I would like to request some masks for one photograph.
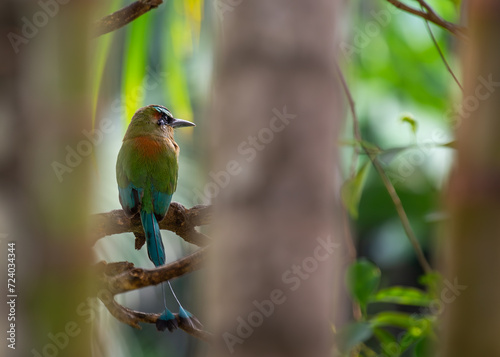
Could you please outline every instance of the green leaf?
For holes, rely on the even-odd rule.
[[[102,79],[103,79],[105,66],[108,58],[111,43],[115,32],[114,32],[101,36],[93,41],[97,42],[92,64],[92,129],[95,128],[97,106]],[[113,0],[107,8],[106,13],[111,13],[119,7],[121,0]]]
[[[146,72],[150,29],[152,24],[150,16],[155,12],[153,11],[139,17],[127,26],[127,39],[124,57],[125,58],[122,76],[123,80],[122,95],[122,106],[125,106],[125,111],[126,119],[124,122],[126,127],[130,122],[135,111],[142,105],[145,94],[147,88],[144,84],[144,79]]]
[[[381,350],[384,354],[384,356],[393,357],[397,357],[401,355],[401,350],[397,341],[393,334],[381,328],[375,328],[373,329],[375,337],[380,341],[380,346]]]
[[[373,316],[369,321],[373,327],[386,327],[388,326],[397,327],[411,331],[411,335],[420,336],[424,330],[427,330],[432,323],[433,317],[429,316],[425,316],[412,314],[412,315],[406,313],[389,311],[384,311]]]
[[[366,322],[354,322],[342,328],[338,335],[338,348],[343,354],[348,352],[361,343],[368,340],[373,334],[372,328],[370,324]]]
[[[455,140],[442,144],[438,145],[440,146],[454,149],[456,149],[457,145],[457,141]]]
[[[418,342],[429,337],[433,334],[432,326],[429,322],[429,324],[418,327],[413,327],[408,330],[401,338],[399,342],[400,347],[402,352],[406,351],[409,348],[414,344],[417,349]],[[425,350],[425,346],[418,347],[422,350]],[[425,354],[426,357],[432,354]]]
[[[432,355],[434,344],[435,346],[436,340],[431,335],[427,335],[416,343],[413,353],[414,357],[427,357]]]
[[[364,311],[367,303],[379,286],[381,273],[379,268],[368,260],[361,258],[349,266],[347,270],[346,282],[348,290],[351,295],[360,305]]]
[[[413,117],[411,114],[407,114],[401,118],[401,121],[404,123],[408,123],[411,127],[413,134],[416,134],[418,129],[418,123]]]
[[[386,311],[387,312],[382,312],[372,317],[370,321],[374,327],[388,327],[386,326],[399,327],[405,329],[409,328],[413,326],[414,322],[409,314],[400,312],[396,312]]]
[[[341,190],[341,195],[344,205],[348,209],[350,216],[357,220],[358,215],[358,208],[363,189],[369,170],[371,166],[371,163],[368,159],[359,170],[355,176],[345,182]]]
[[[193,120],[193,113],[189,96],[187,72],[184,67],[184,58],[192,52],[192,35],[190,22],[187,18],[188,13],[184,12],[188,10],[183,1],[175,0],[169,4],[169,11],[165,13],[167,17],[164,22],[163,33],[164,38],[163,55],[164,66],[166,73],[165,83],[167,91],[167,105],[173,112],[176,117],[191,121]],[[196,1],[188,7],[194,12],[199,3],[199,1]],[[182,130],[184,134],[191,131]],[[179,13],[181,8],[182,10],[181,14]]]
[[[380,290],[377,293],[369,302],[381,302],[394,303],[403,305],[424,306],[429,306],[433,300],[426,292],[415,288],[410,287],[396,286]]]
[[[442,282],[442,275],[436,272],[432,272],[427,274],[420,276],[418,280],[420,284],[421,284],[427,287],[429,296],[435,299],[439,298],[440,289]]]

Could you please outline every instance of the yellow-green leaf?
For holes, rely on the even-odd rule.
[[[362,166],[354,177],[346,181],[343,186],[341,190],[341,195],[344,205],[349,212],[349,213],[354,219],[358,219],[358,208],[363,189],[369,170],[371,166],[371,163],[368,159]]]
[[[151,21],[151,17],[154,12],[149,12],[138,18],[128,25],[126,46],[124,56],[125,60],[122,77],[123,79],[122,107],[125,107],[125,124],[128,125],[134,113],[143,103],[146,89],[143,83],[147,67],[149,37]]]
[[[407,114],[402,117],[401,120],[404,123],[408,123],[411,127],[413,134],[417,134],[416,133],[418,129],[418,123],[413,117],[411,114]]]
[[[96,39],[96,46],[93,59],[92,75],[93,73],[92,82],[92,129],[95,128],[97,105],[99,97],[101,83],[103,79],[105,66],[108,58],[111,41],[114,35],[114,31],[110,33],[103,35]],[[109,7],[108,13],[110,13],[117,9],[121,3],[121,0],[114,0]]]
[[[424,306],[428,306],[432,303],[433,299],[424,291],[412,287],[395,286],[379,290],[375,296],[369,302],[381,302],[394,303],[403,305]]]
[[[364,308],[379,286],[381,274],[379,268],[365,258],[361,258],[349,266],[347,270],[346,281],[348,290],[352,297],[359,303],[362,308]]]

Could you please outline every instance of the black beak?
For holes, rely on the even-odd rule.
[[[175,118],[171,121],[170,126],[173,128],[185,127],[196,126],[194,123],[184,120]]]

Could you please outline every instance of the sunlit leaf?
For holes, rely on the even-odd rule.
[[[142,105],[146,89],[143,82],[147,68],[147,63],[150,27],[152,23],[151,17],[154,12],[150,12],[133,21],[127,28],[127,37],[125,51],[124,55],[125,61],[123,68],[123,91],[121,100],[123,101],[122,106],[124,106],[126,118],[125,123],[127,127],[136,110]]]
[[[359,259],[348,267],[347,272],[346,281],[348,290],[352,297],[359,303],[362,308],[366,307],[367,303],[379,286],[381,273],[379,268],[368,260],[363,258]]]
[[[168,93],[168,105],[176,116],[183,119],[193,121],[193,116],[186,76],[187,74],[184,68],[183,63],[185,49],[183,48],[186,44],[175,39],[179,35],[179,31],[182,31],[182,25],[179,19],[171,16],[171,21],[167,21],[168,25],[165,29],[166,32],[171,31],[169,39],[165,45],[164,57],[166,73],[166,86]],[[185,129],[183,132],[186,133]]]
[[[434,299],[439,298],[439,290],[442,283],[442,275],[436,272],[432,272],[430,273],[429,273],[419,277],[419,283],[427,287],[428,293],[431,297],[436,298]]]
[[[93,60],[92,77],[92,129],[94,129],[96,120],[97,110],[97,105],[99,96],[100,88],[103,78],[104,71],[109,53],[111,42],[114,36],[114,32],[100,36],[100,37],[95,40],[96,44],[95,52]],[[123,0],[113,0],[111,3],[107,12],[110,13],[118,8],[122,1]]]
[[[345,206],[348,210],[351,216],[356,219],[358,216],[358,208],[362,193],[365,182],[368,175],[369,170],[371,166],[371,162],[367,160],[354,177],[346,181],[343,186],[341,191],[341,195],[343,202]]]
[[[401,120],[403,123],[407,123],[411,126],[411,130],[413,134],[416,134],[418,129],[418,123],[413,117],[411,114],[405,114],[401,119]]]
[[[204,2],[203,0],[180,0],[184,6],[185,14],[186,21],[190,29],[189,33],[192,33],[194,42],[198,43],[200,35],[201,22],[203,14]]]
[[[431,323],[425,319],[423,319],[422,322],[427,322],[426,324],[422,324],[418,328],[417,326],[411,327],[402,335],[399,341],[399,345],[402,353],[408,349],[413,346],[417,347],[419,342],[433,335],[432,327],[433,327]],[[430,346],[420,346],[419,348],[420,352],[425,352],[423,351]],[[427,354],[424,356],[428,356],[432,354]]]
[[[398,357],[401,353],[399,345],[396,339],[393,334],[381,328],[373,328],[373,332],[375,336],[380,342],[381,351],[383,352],[385,356],[390,357]]]
[[[415,288],[409,287],[398,286],[395,286],[380,290],[373,297],[369,302],[379,302],[394,303],[403,305],[424,306],[429,306],[433,300],[426,292]]]
[[[451,141],[447,143],[441,144],[440,146],[449,148],[456,149],[456,144],[457,144],[456,140],[452,140],[454,141]]]
[[[370,318],[369,320],[373,327],[397,327],[408,330],[411,330],[413,335],[420,335],[422,331],[427,330],[431,325],[432,317],[419,315],[415,314],[411,315],[406,313],[400,312],[389,311],[385,311],[377,314]]]

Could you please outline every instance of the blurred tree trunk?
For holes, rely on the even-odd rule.
[[[330,356],[332,347],[332,311],[335,304],[333,293],[342,254],[338,245],[339,209],[335,188],[334,166],[338,164],[336,143],[342,114],[340,95],[334,69],[338,1],[254,0],[227,2],[235,5],[230,8],[218,8],[222,27],[222,35],[218,44],[214,92],[215,101],[211,115],[214,162],[213,168],[220,180],[216,199],[217,211],[213,232],[215,244],[210,274],[212,323],[216,341],[212,356]]]
[[[7,322],[7,314],[2,314],[2,329],[4,336],[0,349],[0,355],[17,356],[90,356],[90,324],[77,311],[79,304],[85,303],[89,289],[87,274],[91,249],[85,238],[90,179],[88,175],[91,159],[81,154],[90,150],[81,143],[86,139],[81,130],[90,128],[88,54],[89,47],[88,34],[94,2],[76,0],[68,1],[13,1],[0,2],[0,25],[2,37],[0,52],[0,110],[1,114],[0,145],[0,231],[3,235],[1,263],[2,283],[7,276],[7,242],[16,243],[16,320]],[[7,347],[5,336],[11,322],[15,323],[16,337],[15,350]],[[59,178],[54,167],[56,162],[67,167],[68,171],[60,171]],[[3,300],[6,294],[7,281],[1,285]],[[68,163],[68,147],[76,152]],[[1,311],[6,311],[5,300]]]
[[[470,42],[463,52],[464,58],[463,64],[466,88],[462,105],[464,113],[457,128],[458,150],[456,166],[452,175],[448,197],[448,202],[452,217],[448,232],[446,255],[448,280],[453,283],[455,278],[459,288],[446,294],[445,309],[444,329],[445,339],[445,355],[450,357],[465,356],[500,356],[500,286],[497,281],[500,270],[500,139],[500,2],[492,0],[476,0],[468,2],[468,15],[470,34]]]

